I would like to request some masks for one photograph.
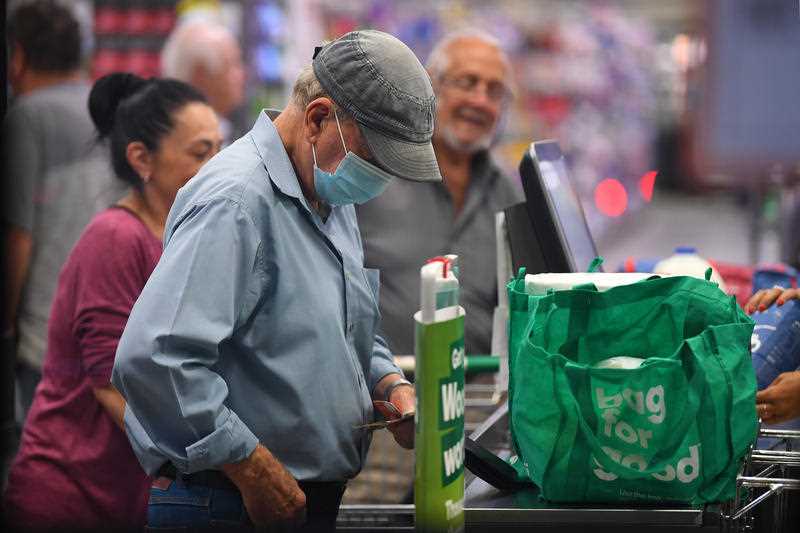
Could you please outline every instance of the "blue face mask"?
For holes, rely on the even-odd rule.
[[[317,165],[315,149],[312,144],[312,152],[314,159],[314,183],[317,196],[326,203],[333,206],[338,206],[350,204],[361,204],[380,195],[387,187],[393,176],[364,160],[352,152],[348,151],[342,134],[338,118],[334,110],[337,126],[345,152],[345,156],[333,173],[323,171]]]

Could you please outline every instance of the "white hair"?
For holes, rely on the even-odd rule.
[[[201,65],[211,73],[221,71],[224,65],[222,55],[216,51],[218,43],[225,40],[235,40],[229,30],[220,24],[207,20],[193,19],[179,25],[171,34],[167,40],[161,52],[161,76],[173,78],[186,82],[191,82],[191,77],[196,66]]]
[[[302,69],[296,79],[291,95],[292,101],[299,109],[305,109],[308,104],[314,100],[321,97],[329,97],[316,76],[311,64],[307,64]]]
[[[451,66],[451,56],[453,42],[468,39],[477,40],[495,48],[500,52],[501,59],[505,65],[506,84],[513,93],[514,89],[510,62],[498,39],[489,33],[479,28],[469,27],[449,33],[436,43],[427,60],[426,67],[435,87]],[[498,137],[506,119],[508,106],[504,104],[494,129],[469,143],[462,142],[448,126],[441,124],[437,126],[438,135],[443,142],[454,151],[470,154],[489,149]]]
[[[296,79],[291,96],[291,101],[294,106],[301,110],[305,110],[309,103],[318,98],[325,97],[330,98],[333,103],[333,108],[337,115],[340,121],[348,121],[353,120],[352,116],[334,101],[321,85],[315,73],[311,64],[307,64],[301,71]]]
[[[449,33],[437,42],[430,54],[426,63],[426,67],[432,80],[437,80],[449,69],[451,60],[449,47],[453,42],[464,39],[477,39],[497,48],[501,53],[504,60],[508,65],[508,61],[499,40],[491,34],[479,28],[470,27]]]

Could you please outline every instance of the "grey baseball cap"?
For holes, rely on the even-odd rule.
[[[316,77],[335,103],[354,117],[378,165],[391,174],[408,180],[426,182],[442,180],[431,142],[435,111],[435,98],[428,74],[412,51],[400,40],[386,33],[374,30],[360,30],[348,33],[316,50],[312,64]]]

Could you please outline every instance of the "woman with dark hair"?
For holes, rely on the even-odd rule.
[[[197,91],[182,82],[165,79],[145,79],[117,72],[97,80],[89,96],[89,110],[101,138],[108,138],[115,175],[130,185],[130,192],[114,206],[98,214],[85,229],[62,269],[49,320],[48,344],[43,373],[24,429],[19,454],[12,465],[4,501],[8,523],[24,529],[139,529],[144,526],[150,482],[139,464],[125,435],[123,420],[125,401],[109,382],[116,348],[132,307],[161,254],[164,224],[177,192],[220,147],[221,136],[216,115]]]

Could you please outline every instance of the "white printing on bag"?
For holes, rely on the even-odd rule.
[[[654,425],[662,424],[666,416],[665,392],[663,385],[657,385],[644,392],[626,388],[620,393],[606,395],[605,389],[599,386],[595,390],[595,399],[597,407],[601,410],[602,426],[602,433],[607,437],[620,440],[630,445],[636,444],[643,449],[648,449],[653,434],[652,430],[635,427],[629,423],[619,419],[623,402],[639,415],[647,415],[646,420]],[[667,465],[663,472],[651,474],[654,479],[666,482],[677,480],[682,483],[690,483],[698,477],[700,464],[699,443],[688,447],[689,456],[680,458],[675,465]],[[636,454],[623,455],[621,451],[609,446],[603,446],[602,449],[613,461],[626,467],[642,471],[648,467],[647,460],[642,455]],[[604,470],[598,460],[593,456],[593,461],[596,467],[593,472],[597,478],[606,481],[616,480],[619,476]]]

